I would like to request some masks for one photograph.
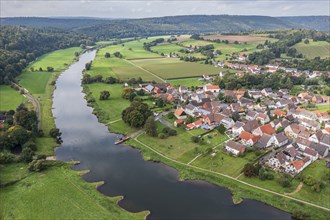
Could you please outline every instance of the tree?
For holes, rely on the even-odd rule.
[[[146,133],[150,136],[155,137],[157,136],[157,127],[154,116],[149,116],[147,120],[146,119],[145,128]]]
[[[117,52],[114,53],[114,56],[118,58],[122,58],[123,57],[121,53],[117,51]]]
[[[291,186],[291,182],[289,178],[290,178],[288,175],[284,174],[278,179],[280,180],[278,180],[280,185],[285,188],[289,187]]]
[[[32,161],[32,159],[34,155],[34,151],[29,148],[24,148],[21,153],[20,156],[20,161],[24,162],[28,162]]]
[[[148,117],[152,115],[152,113],[147,104],[137,101],[133,101],[130,106],[123,110],[122,114],[122,118],[124,122],[133,127],[140,127],[144,125]]]
[[[220,134],[224,134],[226,130],[225,126],[222,124],[220,124],[220,125],[217,129]]]
[[[143,126],[144,122],[144,119],[143,114],[136,110],[132,111],[128,116],[129,118],[129,122],[130,126],[135,127],[139,127]]]
[[[98,99],[103,100],[108,100],[110,96],[110,92],[105,90],[104,90],[100,92],[100,98]]]
[[[250,178],[258,175],[259,170],[257,166],[256,168],[253,164],[254,163],[249,163],[245,164],[245,165],[243,169],[243,172],[245,176]]]
[[[217,98],[219,101],[223,101],[224,99],[224,94],[220,92],[219,93],[217,97]]]
[[[234,112],[231,117],[235,122],[239,120],[240,118],[240,116],[238,112]]]
[[[232,103],[233,102],[233,98],[230,96],[225,96],[224,99],[225,102],[228,103]]]
[[[57,138],[61,136],[61,133],[59,129],[57,128],[53,128],[49,131],[49,135],[54,138]]]
[[[122,93],[122,98],[127,99],[129,99],[131,95],[131,94],[135,93],[135,90],[131,88],[125,88]]]
[[[23,109],[17,111],[14,116],[15,118],[16,124],[17,124],[23,127],[28,130],[32,130],[34,126],[36,126],[38,122],[37,116],[35,112],[34,111],[30,111]]]
[[[110,58],[111,57],[110,53],[106,52],[104,56],[106,58]]]
[[[165,103],[163,99],[161,98],[157,99],[155,102],[156,106],[160,108],[164,107]]]
[[[19,126],[14,126],[16,127],[12,130],[14,131],[10,131],[9,134],[11,137],[12,143],[16,146],[21,146],[27,142],[31,137],[27,130]]]
[[[108,84],[113,84],[117,83],[117,79],[113,77],[109,76],[111,77],[107,77],[104,82]]]
[[[309,40],[307,39],[305,39],[304,42],[304,44],[309,44]]]

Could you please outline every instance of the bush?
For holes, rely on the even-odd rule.
[[[287,175],[285,174],[281,176],[278,181],[281,186],[285,188],[289,187],[291,186],[291,182],[289,178],[291,178]]]
[[[316,181],[312,176],[309,175],[303,179],[303,181],[306,185],[311,186],[315,185]]]
[[[309,220],[310,218],[310,216],[308,214],[301,211],[295,211],[291,214],[293,215],[291,216],[293,220]]]
[[[167,115],[168,120],[169,119],[173,119],[175,117],[173,112],[169,112]]]
[[[45,162],[47,162],[43,159],[39,160],[33,160],[33,161],[29,163],[28,168],[29,171],[34,172],[38,172],[46,168],[47,166]]]
[[[161,133],[157,136],[161,139],[165,139],[166,137],[167,136],[163,133]]]
[[[15,162],[15,158],[14,154],[11,153],[7,151],[2,151],[4,152],[0,152],[0,164],[6,164]]]
[[[24,148],[21,153],[20,156],[20,161],[25,162],[31,162],[34,155],[34,151],[29,148]]]
[[[191,139],[194,143],[198,143],[199,142],[199,138],[196,136],[192,136]]]
[[[24,149],[25,148],[29,148],[33,151],[36,151],[37,149],[37,147],[35,143],[31,141],[29,141],[25,143],[22,147]]]

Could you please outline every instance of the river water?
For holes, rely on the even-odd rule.
[[[71,65],[57,80],[53,103],[56,126],[61,130],[63,142],[61,147],[56,148],[57,159],[67,161],[81,161],[73,168],[78,170],[87,169],[91,172],[82,177],[88,182],[101,181],[106,182],[98,190],[108,196],[125,196],[119,203],[121,207],[132,212],[147,210],[151,212],[147,219],[270,219],[291,219],[289,214],[260,202],[252,200],[244,200],[241,204],[233,205],[231,194],[228,189],[210,184],[204,181],[178,181],[178,171],[166,165],[149,161],[144,161],[138,150],[125,145],[113,145],[117,135],[109,133],[106,126],[98,122],[96,116],[92,114],[92,108],[88,107],[83,94],[81,85],[82,71],[87,63],[95,58],[95,50],[82,54],[79,61]]]

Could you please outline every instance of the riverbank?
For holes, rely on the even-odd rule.
[[[281,192],[277,194],[271,193],[267,189],[249,186],[249,184],[240,180],[240,176],[235,172],[229,175],[233,175],[238,178],[236,179],[230,176],[226,177],[213,171],[196,165],[190,165],[185,162],[180,162],[185,158],[169,159],[174,157],[170,153],[160,148],[159,144],[155,146],[155,142],[150,140],[149,136],[143,135],[127,142],[130,145],[140,150],[145,160],[158,161],[168,165],[179,171],[180,179],[185,180],[204,180],[217,185],[230,189],[233,194],[233,200],[240,203],[242,199],[251,199],[263,202],[270,205],[287,212],[293,213],[299,211],[306,213],[313,213],[315,219],[322,219],[327,217],[329,213],[328,211],[296,201],[300,199],[304,200],[304,197],[298,197],[299,199],[284,196]],[[111,93],[113,85],[101,84],[94,84],[84,85],[85,89],[84,90],[87,94],[85,98],[89,99],[93,98],[97,101],[88,103],[90,106],[95,107],[93,113],[98,116],[99,121],[107,125],[110,132],[130,134],[132,128],[128,127],[123,121],[117,121],[112,118],[108,118],[107,116],[110,112],[116,115],[120,115],[118,111],[117,113],[113,108],[120,99],[117,95],[118,91],[114,94]],[[101,105],[97,98],[97,91],[100,90],[109,90],[111,94],[109,101],[104,101]],[[160,150],[163,153],[156,153]],[[290,187],[287,191],[291,191]],[[120,85],[114,85],[118,87]],[[98,90],[95,90],[96,86]],[[123,98],[122,101],[126,101]],[[321,207],[324,204],[320,204]],[[166,143],[170,141],[169,139]]]

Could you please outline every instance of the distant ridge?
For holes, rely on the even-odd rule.
[[[172,16],[148,18],[136,19],[114,19],[82,17],[20,17],[0,18],[1,25],[16,25],[39,28],[51,27],[65,30],[74,31],[86,34],[90,36],[119,37],[147,36],[159,34],[201,33],[210,32],[233,32],[257,30],[270,30],[290,28],[301,28],[319,30],[325,31],[330,30],[330,16],[310,16],[276,17],[265,16],[221,15],[184,15],[182,16]]]

